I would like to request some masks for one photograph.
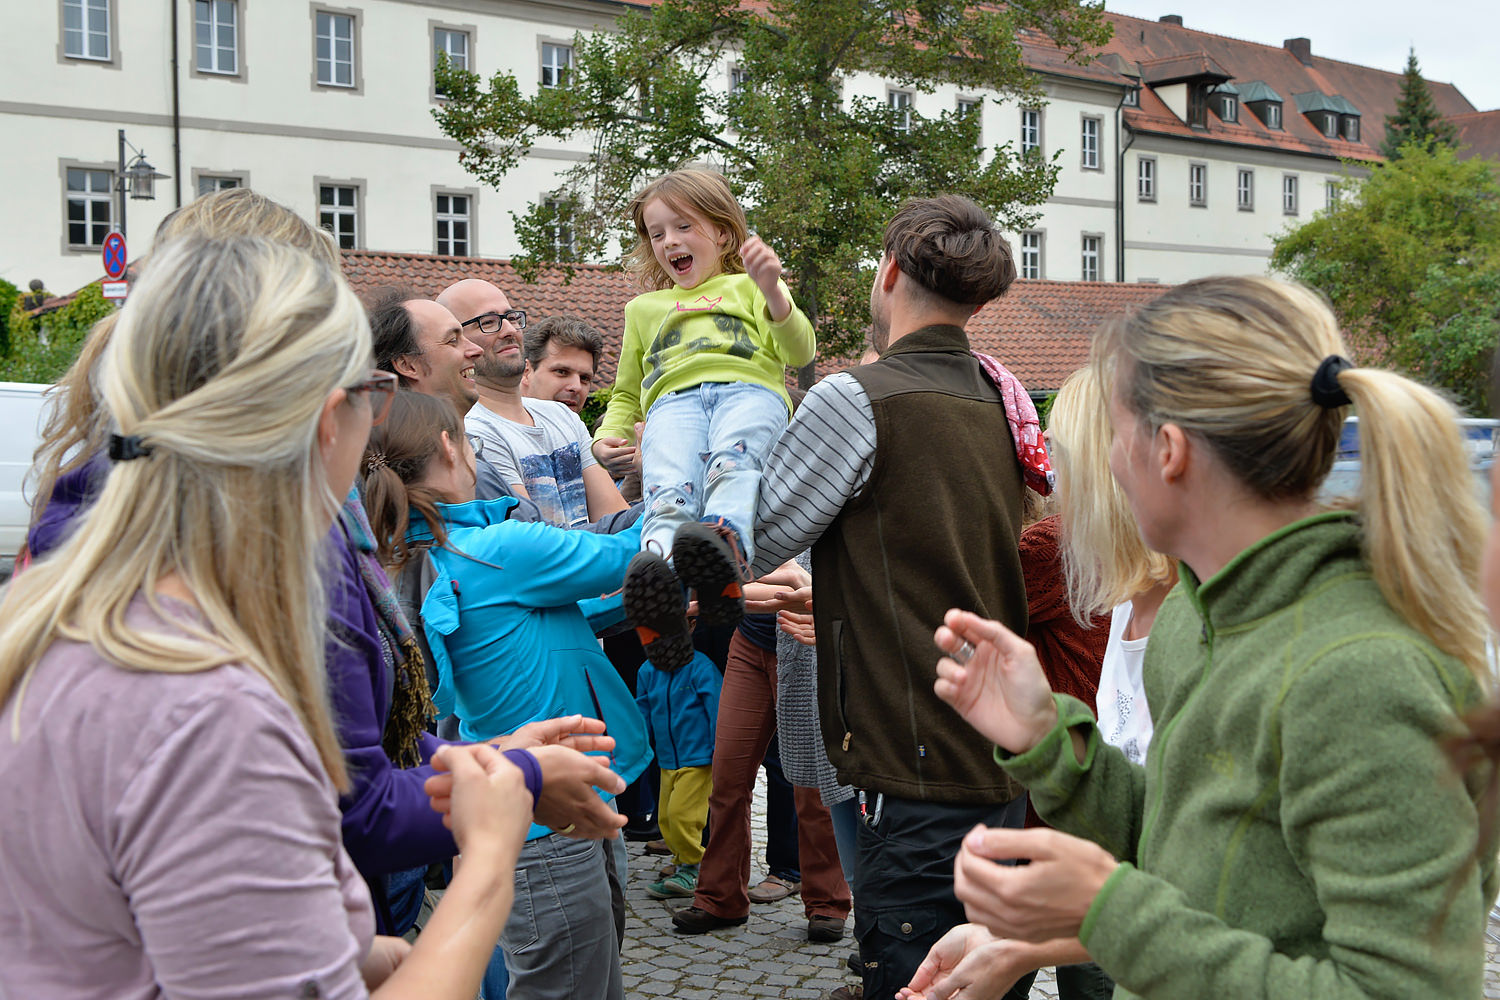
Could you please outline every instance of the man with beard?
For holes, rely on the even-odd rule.
[[[587,524],[628,507],[605,470],[598,465],[590,448],[590,436],[578,415],[561,402],[527,398],[521,392],[521,381],[526,369],[522,333],[526,324],[525,312],[512,308],[503,291],[483,279],[464,279],[442,291],[436,302],[460,319],[461,330],[482,349],[473,366],[479,401],[466,415],[466,430],[484,443],[484,452],[500,472],[512,493],[535,501],[547,522],[563,528]]]
[[[935,696],[933,631],[949,608],[978,609],[1024,635],[1027,605],[1018,552],[1023,478],[1002,398],[971,353],[963,325],[982,305],[1003,293],[1016,275],[1009,247],[983,211],[965,198],[945,196],[906,203],[887,226],[871,296],[874,363],[830,376],[811,390],[766,462],[756,519],[755,572],[763,573],[811,545],[820,714],[826,749],[841,782],[859,790],[861,809],[854,886],[855,931],[864,965],[864,1000],[889,1000],[909,981],[933,942],[966,918],[952,888],[952,861],[965,834],[976,826],[1022,826],[1025,796],[993,763],[992,746]]]

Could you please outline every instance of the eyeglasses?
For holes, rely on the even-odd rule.
[[[484,449],[484,440],[481,438],[472,434],[465,434],[475,458],[480,458]]]
[[[519,330],[524,330],[527,325],[527,313],[523,310],[513,309],[503,313],[491,311],[472,318],[462,323],[461,327],[466,328],[477,324],[479,332],[488,335],[497,334],[501,330],[503,322],[510,322]]]
[[[372,426],[381,424],[388,416],[398,385],[398,377],[393,373],[381,370],[372,370],[364,381],[345,387],[346,393],[369,393],[369,399],[372,415]]]

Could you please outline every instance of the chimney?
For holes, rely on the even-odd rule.
[[[1162,15],[1159,19],[1160,23],[1170,24],[1178,26],[1183,26],[1183,19],[1181,15],[1177,14]]]
[[[1284,47],[1304,65],[1311,66],[1312,62],[1311,44],[1310,39],[1304,37],[1285,39]]]

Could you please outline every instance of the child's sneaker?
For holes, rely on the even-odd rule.
[[[647,658],[660,670],[673,671],[687,665],[695,657],[692,637],[686,616],[686,604],[681,583],[672,568],[662,556],[654,552],[644,551],[636,555],[628,565],[623,584],[622,597],[624,611],[634,624]]]
[[[700,617],[705,623],[734,626],[745,617],[742,583],[748,572],[736,534],[721,518],[714,523],[698,522],[682,525],[675,534],[672,549],[672,562],[681,581],[696,591]]]
[[[694,896],[698,879],[698,865],[684,865],[677,865],[677,870],[671,875],[651,884],[647,889],[648,895],[654,899],[681,898]]]

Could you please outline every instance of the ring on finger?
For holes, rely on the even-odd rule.
[[[576,823],[570,823],[567,827],[557,830],[558,834],[566,835],[570,834],[576,830]]]
[[[973,657],[976,652],[976,648],[966,640],[960,643],[959,647],[950,654],[950,658],[960,665],[964,665]]]

